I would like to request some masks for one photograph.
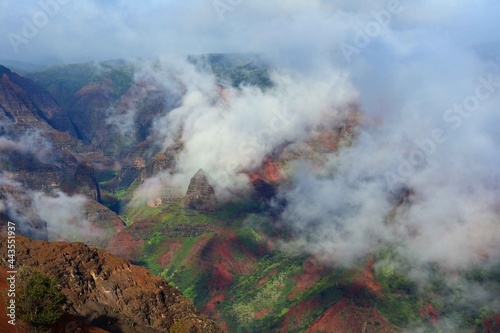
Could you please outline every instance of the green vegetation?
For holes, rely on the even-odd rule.
[[[156,216],[162,212],[162,207],[150,207],[146,205],[141,205],[139,206],[129,206],[127,210],[122,217],[125,222],[129,225],[136,221],[149,218]]]
[[[96,169],[95,171],[95,175],[96,179],[99,184],[108,182],[109,181],[116,177],[118,175],[118,171],[113,169]]]
[[[181,333],[188,332],[187,328],[186,328],[182,322],[178,321],[176,322],[174,322],[174,323],[171,327],[169,331],[169,333]]]
[[[382,288],[380,296],[368,289],[354,292],[349,288],[365,269],[367,261],[360,262],[355,269],[330,268],[314,276],[301,288],[297,290],[298,278],[306,273],[304,264],[309,257],[301,256],[293,244],[276,251],[263,251],[270,235],[277,234],[272,221],[260,213],[258,204],[254,202],[239,202],[224,206],[213,216],[207,216],[194,211],[182,209],[184,203],[180,200],[168,206],[153,208],[144,205],[130,208],[125,213],[130,222],[147,219],[151,227],[139,237],[144,239],[143,255],[140,259],[150,270],[178,288],[201,309],[216,295],[217,310],[220,322],[225,322],[229,331],[251,331],[275,332],[287,321],[289,329],[298,332],[305,331],[324,313],[343,298],[348,298],[350,303],[360,307],[373,306],[393,324],[401,328],[416,327],[422,332],[437,333],[430,319],[435,314],[425,312],[429,307],[440,316],[470,330],[476,327],[480,333],[482,321],[500,311],[492,307],[480,307],[476,309],[465,301],[452,296],[465,294],[459,285],[452,288],[443,280],[437,269],[430,288],[424,289],[407,276],[411,268],[392,246],[383,247],[375,256],[375,278]],[[470,282],[487,283],[498,280],[498,270],[472,270],[465,275]],[[219,289],[212,273],[229,275],[229,282]],[[301,308],[300,321],[289,323],[289,310]],[[213,267],[220,264],[220,272]],[[454,328],[443,326],[444,330]],[[241,271],[239,266],[248,268]],[[281,235],[287,231],[280,230]]]
[[[261,61],[257,55],[245,54],[209,54],[202,56],[192,56],[188,57],[188,60],[195,64],[205,65],[204,62],[205,60],[212,71],[220,81],[228,83],[235,87],[239,87],[243,85],[248,85],[260,87],[262,89],[272,88],[273,84],[269,76],[269,67]]]
[[[88,86],[94,84],[99,84],[106,79],[111,79],[112,96],[116,100],[127,90],[131,87],[133,80],[134,67],[124,63],[112,64],[108,62],[99,64],[95,63],[74,64],[50,67],[39,72],[25,74],[26,76],[50,91],[56,87],[63,89],[68,92],[68,98],[75,95],[82,87]]]
[[[24,271],[19,277],[19,282],[21,280],[19,298],[17,302],[19,318],[26,323],[31,326],[34,332],[48,332],[50,328],[63,315],[62,307],[65,301],[65,296],[63,295],[55,277],[45,275],[37,271],[30,272]]]
[[[453,282],[447,281],[447,276],[434,264],[424,268],[429,276],[425,277],[426,283],[419,287],[407,276],[411,270],[408,264],[390,246],[380,251],[377,259],[378,265],[376,278],[383,286],[384,299],[377,301],[376,305],[378,310],[382,312],[390,322],[402,327],[420,327],[423,332],[437,332],[435,328],[431,325],[430,321],[419,314],[419,310],[426,312],[430,308],[441,319],[447,319],[440,322],[442,331],[457,331],[457,326],[470,333],[475,327],[477,332],[481,332],[482,322],[500,312],[500,308],[492,306],[476,306],[472,298],[462,297],[474,291],[466,289],[479,287],[485,291],[489,290],[492,295],[500,293],[498,285],[498,270],[494,267],[490,269],[475,269],[465,272],[456,272],[465,278]]]
[[[216,213],[216,217],[220,219],[220,220],[231,221],[233,225],[237,224],[241,224],[242,220],[247,218],[249,214],[253,213],[258,212],[260,208],[257,202],[253,200],[243,200],[245,201],[240,201],[229,203],[225,205]]]
[[[208,273],[199,270],[199,267],[196,267],[196,263],[187,262],[189,252],[190,252],[193,246],[201,237],[188,237],[183,239],[183,241],[179,249],[175,254],[170,262],[160,275],[162,277],[168,281],[173,285],[177,286],[183,293],[187,297],[197,304],[203,304],[208,300],[209,296],[207,288],[204,288],[205,282],[208,278]]]
[[[410,323],[421,323],[423,320],[419,314],[419,310],[423,305],[418,296],[418,290],[416,284],[407,277],[405,273],[409,272],[409,267],[401,266],[402,260],[391,247],[387,247],[380,252],[377,259],[379,266],[376,272],[376,277],[382,286],[384,298],[376,302],[378,310],[392,323],[400,327],[408,327]]]

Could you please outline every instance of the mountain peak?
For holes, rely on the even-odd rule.
[[[201,167],[198,172],[192,177],[195,179],[205,179],[206,181],[206,175],[203,169]]]

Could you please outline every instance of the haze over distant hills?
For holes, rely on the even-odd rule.
[[[41,70],[49,66],[48,64],[43,65],[41,64],[37,64],[27,63],[19,61],[13,60],[4,60],[0,59],[0,63],[4,66],[5,66],[15,71],[15,70],[26,71],[34,71]]]

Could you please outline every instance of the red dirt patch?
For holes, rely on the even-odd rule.
[[[228,331],[227,323],[225,322],[220,322],[222,323],[218,323],[219,327],[225,332],[229,332]]]
[[[267,276],[265,277],[258,282],[257,285],[258,288],[262,287],[262,285],[266,284],[269,280],[269,276]]]
[[[266,308],[264,309],[263,309],[255,313],[255,318],[260,320],[261,319],[265,317],[271,310],[272,309]]]
[[[320,265],[318,260],[314,258],[310,258],[302,266],[303,270],[302,274],[296,277],[298,280],[296,287],[289,295],[288,298],[290,300],[294,298],[297,294],[302,292],[313,286],[324,271],[325,270],[325,266]]]
[[[257,287],[261,287],[266,283],[269,281],[270,277],[276,276],[279,272],[277,269],[273,269],[263,278],[257,283]]]
[[[311,300],[305,300],[300,302],[287,313],[284,317],[284,321],[282,326],[280,330],[281,333],[286,333],[290,331],[295,327],[301,323],[306,315],[314,310],[321,305],[320,299],[316,297]]]
[[[237,234],[232,230],[228,228],[218,230],[216,236],[202,236],[192,247],[187,257],[187,265],[198,265],[200,272],[207,272],[211,273],[205,284],[208,288],[211,296],[210,300],[202,307],[202,312],[214,318],[219,318],[220,314],[219,306],[226,298],[225,294],[227,290],[233,283],[234,275],[246,275],[252,272],[257,258],[256,254],[248,250],[238,238]],[[242,255],[237,256],[238,253]]]
[[[435,309],[431,304],[428,304],[425,308],[419,309],[419,314],[424,318],[428,320],[435,328],[439,330],[439,317],[438,313]]]
[[[279,164],[271,159],[267,159],[263,164],[260,169],[255,172],[249,174],[251,182],[255,182],[258,179],[260,179],[267,183],[276,184],[280,183],[288,177]]]
[[[373,274],[374,268],[374,259],[372,258],[366,267],[361,274],[350,287],[350,291],[354,293],[361,291],[364,289],[368,290],[372,293],[379,298],[383,298],[382,288],[383,288],[380,284],[375,278]]]
[[[172,260],[176,252],[181,248],[182,244],[183,243],[178,240],[174,240],[168,244],[168,248],[166,252],[162,255],[159,262],[162,267],[164,267],[168,265]]]
[[[112,239],[108,245],[106,250],[115,255],[128,260],[132,260],[136,257],[135,252],[142,248],[144,245],[144,240],[141,239],[137,240],[129,233],[129,229],[126,229],[122,232],[121,232],[114,237]]]
[[[483,326],[485,333],[499,333],[500,331],[500,314],[496,315],[496,316],[484,321]]]
[[[6,307],[4,301],[3,303],[3,298],[0,298],[0,313],[0,332],[24,333],[28,333],[28,331],[22,328],[21,323],[17,317],[16,320],[16,326],[11,326],[13,325],[8,324],[9,317],[7,317]],[[2,295],[6,295],[9,288],[7,282],[7,278],[10,276],[7,273],[7,269],[2,267],[0,270],[0,291]]]
[[[203,313],[208,315],[211,316],[215,314],[217,310],[217,307],[225,300],[225,296],[222,294],[218,294],[216,295],[212,295],[211,299],[206,303],[202,309]]]
[[[216,262],[213,267],[212,276],[211,280],[212,284],[216,289],[230,286],[233,280],[233,276],[229,271],[226,266],[223,262]]]
[[[211,236],[205,235],[199,238],[192,246],[187,256],[186,257],[186,261],[189,263],[200,261],[199,258],[200,255],[203,250],[207,245],[212,238]]]
[[[242,243],[238,241],[236,233],[232,230],[227,230],[225,234],[216,237],[211,239],[203,250],[204,252],[209,253],[212,260],[216,259],[220,269],[240,275],[246,275],[251,273],[253,269],[253,265],[256,260],[256,255],[249,251]],[[234,254],[238,252],[242,252],[243,258],[235,261]]]
[[[376,332],[385,333],[391,333],[396,332],[396,328],[380,313],[375,309],[371,307],[359,307],[351,303],[348,298],[344,298],[323,314],[320,318],[316,320],[307,333],[328,332],[342,333],[359,332],[370,332],[376,330]]]

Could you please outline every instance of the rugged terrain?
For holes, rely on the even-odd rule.
[[[77,243],[47,243],[20,238],[18,262],[57,276],[69,299],[66,310],[69,315],[83,317],[82,322],[107,330],[139,331],[206,332],[203,325],[217,332],[214,324],[194,309],[194,305],[227,332],[402,332],[411,327],[418,327],[420,333],[446,331],[444,318],[461,318],[460,332],[498,332],[498,304],[479,309],[453,297],[461,289],[444,289],[438,275],[430,289],[422,288],[407,275],[408,267],[395,267],[390,263],[399,259],[393,250],[398,244],[382,244],[349,268],[299,250],[300,246],[283,246],[283,241],[293,241],[293,232],[278,219],[283,204],[278,195],[281,187],[289,186],[287,172],[295,161],[306,158],[318,166],[324,163],[324,155],[354,144],[359,126],[363,126],[362,112],[357,104],[348,105],[343,112],[345,116],[334,124],[326,123],[307,139],[275,149],[259,167],[244,171],[252,188],[246,196],[220,202],[209,179],[213,176],[202,170],[193,175],[184,193],[170,193],[167,188],[162,195],[140,203],[133,201],[135,190],[149,178],[165,172],[175,173],[178,155],[186,148],[180,138],[166,148],[154,144],[153,120],[177,107],[183,93],[183,86],[165,92],[151,74],[140,72],[133,65],[121,60],[98,64],[79,64],[60,66],[26,74],[28,80],[1,66],[2,86],[0,92],[1,130],[0,149],[3,177],[0,183],[2,203],[0,220],[17,222],[23,234],[36,238],[65,241],[80,241],[100,248],[114,255]],[[264,90],[273,87],[266,66],[253,58],[235,56],[211,55],[191,58],[192,63],[206,61],[219,80],[218,98],[224,101],[224,86],[248,84]],[[64,198],[58,191],[72,197],[80,195],[85,198],[83,213],[78,218],[90,221],[88,228],[97,232],[59,234],[49,227],[51,222],[37,215],[35,198],[40,195]],[[498,292],[500,266],[461,272],[469,282],[493,286],[492,292]],[[395,195],[394,210],[404,210],[410,190]],[[125,128],[119,119],[127,119],[130,110],[134,110],[134,126]],[[28,149],[23,142],[39,142],[37,149]],[[178,290],[193,302],[186,300]]]
[[[20,236],[16,238],[16,256],[18,269],[21,270],[25,267],[34,268],[45,274],[56,277],[67,299],[64,310],[71,315],[83,318],[93,326],[100,327],[112,332],[220,332],[215,324],[196,310],[192,302],[183,297],[182,293],[158,277],[154,276],[145,269],[135,266],[124,260],[94,248],[90,248],[82,243],[65,243],[37,241]],[[3,236],[0,240],[0,248],[5,254],[7,250],[7,238]],[[1,266],[6,267],[8,262],[3,261]]]

